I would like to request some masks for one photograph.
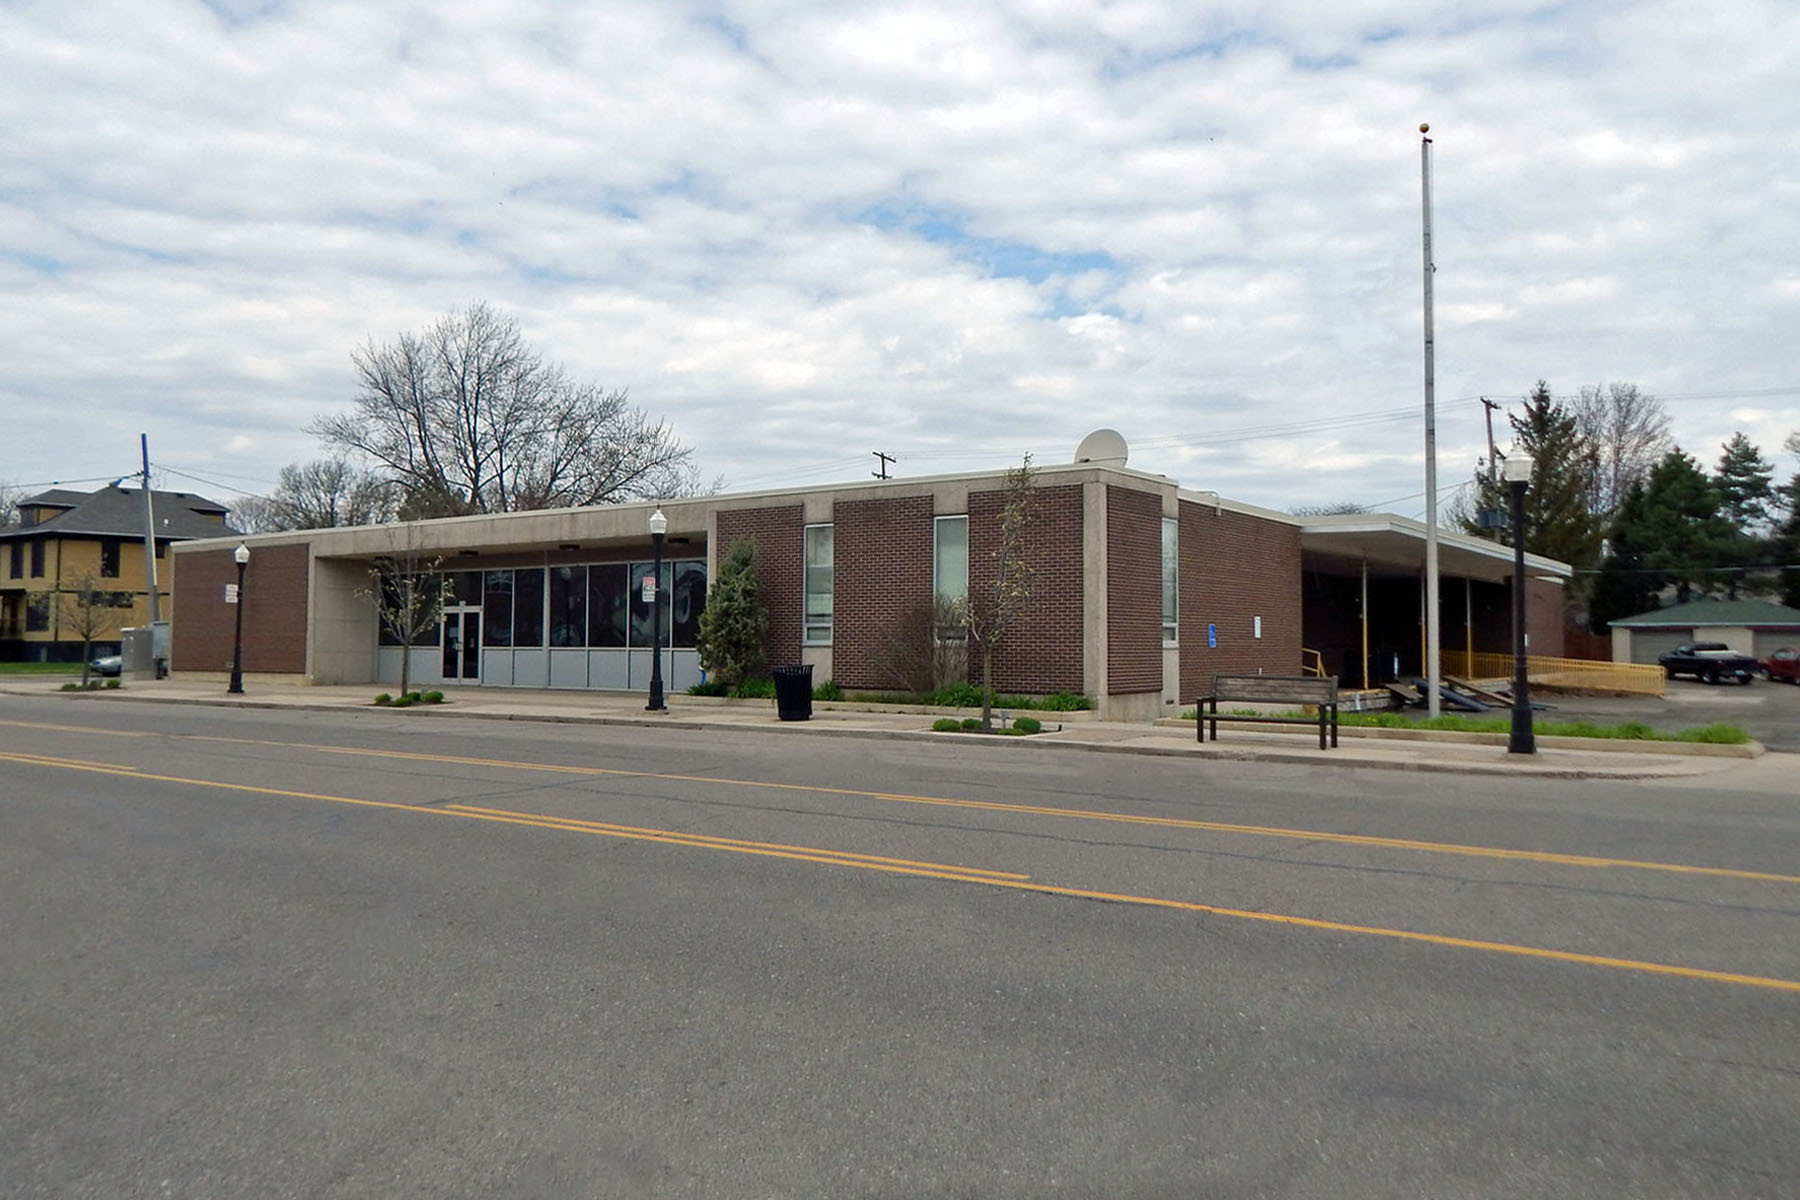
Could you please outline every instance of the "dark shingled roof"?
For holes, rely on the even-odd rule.
[[[0,541],[48,535],[141,538],[145,535],[143,489],[110,486],[90,494],[55,488],[17,502],[21,511],[40,506],[45,510],[38,524],[20,526],[0,533]],[[152,503],[157,541],[170,541],[223,536],[235,532],[225,523],[228,507],[193,493],[152,491]]]

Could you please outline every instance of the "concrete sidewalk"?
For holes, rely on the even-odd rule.
[[[1315,734],[1241,725],[1221,728],[1221,742],[1198,743],[1192,721],[1103,722],[1083,714],[1038,714],[1046,730],[1035,736],[1006,739],[1006,744],[1045,750],[1073,750],[1331,766],[1534,777],[1627,779],[1700,776],[1729,769],[1764,753],[1762,747],[1540,738],[1536,755],[1509,755],[1502,736],[1342,728],[1339,748],[1320,752]],[[942,712],[896,711],[846,703],[816,702],[810,721],[779,721],[773,702],[670,695],[666,714],[647,712],[643,694],[492,688],[445,688],[446,703],[395,709],[373,706],[376,685],[310,687],[250,679],[242,696],[227,696],[223,680],[184,677],[87,692],[61,691],[65,678],[0,678],[0,694],[91,703],[163,703],[312,711],[352,710],[397,721],[475,719],[652,726],[689,730],[724,729],[761,732],[777,736],[858,736],[968,744],[988,740],[978,733],[938,733],[929,728]]]

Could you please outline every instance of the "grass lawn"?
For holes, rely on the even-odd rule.
[[[6,662],[0,662],[0,676],[11,675],[56,675],[79,674],[82,669],[82,663]]]

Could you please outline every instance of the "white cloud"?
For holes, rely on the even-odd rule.
[[[265,4],[251,0],[29,0],[0,8],[0,109],[10,134],[0,165],[0,272],[9,355],[0,479],[78,478],[128,467],[143,429],[157,458],[207,477],[272,481],[280,465],[315,452],[306,424],[350,397],[349,351],[483,298],[517,314],[544,352],[667,417],[729,485],[862,477],[871,449],[901,454],[900,473],[1062,459],[1098,424],[1123,431],[1138,465],[1272,507],[1422,492],[1422,433],[1390,414],[1421,399],[1418,121],[1433,123],[1441,482],[1453,483],[1484,450],[1480,392],[1515,402],[1541,376],[1561,393],[1603,380],[1634,380],[1669,399],[1681,441],[1704,460],[1739,426],[1773,459],[1800,412],[1790,344],[1800,302],[1786,248],[1798,244],[1800,10],[1778,0],[1724,0],[1701,13],[1669,0],[1441,5],[1053,0],[1002,4],[648,3]]]

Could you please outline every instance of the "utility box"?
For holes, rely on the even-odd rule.
[[[154,652],[154,642],[151,628],[146,626],[122,629],[121,636],[122,677],[137,681],[155,680],[157,667]]]
[[[154,678],[159,679],[166,678],[169,673],[170,645],[170,623],[166,620],[152,621],[149,626],[154,664]]]

